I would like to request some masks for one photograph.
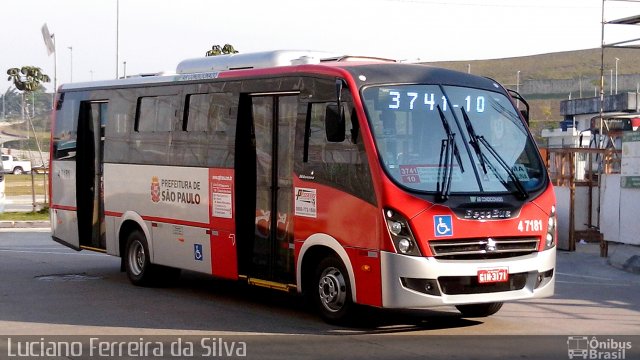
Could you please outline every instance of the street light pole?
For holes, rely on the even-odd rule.
[[[610,95],[613,95],[613,69],[610,69]]]
[[[119,0],[116,0],[116,79],[118,79],[119,75],[118,69],[119,67]]]
[[[74,47],[70,46],[68,48],[70,51],[70,83],[73,82],[73,48]]]
[[[55,95],[57,91],[57,52],[56,45],[55,34],[51,34],[51,39],[53,44],[54,66],[53,90],[52,95],[52,109],[55,109],[56,105],[55,104]]]
[[[620,59],[616,57],[615,60],[615,94],[619,93],[618,92],[618,62]]]
[[[580,75],[579,78],[579,97],[582,98],[582,75]]]

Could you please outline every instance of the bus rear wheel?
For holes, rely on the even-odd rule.
[[[125,267],[128,278],[134,285],[143,286],[149,285],[153,283],[157,280],[157,267],[150,262],[148,246],[146,238],[142,232],[137,229],[129,234],[126,244],[125,263]]]
[[[354,305],[352,299],[352,293],[348,274],[341,260],[334,256],[330,256],[320,261],[316,269],[313,285],[312,298],[323,319],[329,323],[342,324],[346,323],[351,317]]]
[[[496,313],[500,310],[503,305],[503,302],[495,302],[491,303],[474,304],[464,305],[457,305],[456,308],[461,312],[463,316],[468,317],[486,317],[492,315]]]

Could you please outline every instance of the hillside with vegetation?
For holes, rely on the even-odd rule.
[[[462,61],[430,62],[430,65],[467,72],[470,64],[471,73],[493,78],[504,84],[515,84],[517,71],[520,71],[520,81],[547,79],[545,80],[557,80],[576,79],[580,77],[599,77],[601,64],[601,49],[590,49],[499,59]],[[607,77],[610,69],[615,69],[616,58],[621,59],[618,63],[618,74],[640,74],[640,50],[632,49],[605,49],[604,67]]]
[[[436,62],[431,62],[426,64],[450,69],[489,77],[498,81],[509,88],[515,89],[519,70],[519,87],[523,96],[527,99],[531,106],[531,130],[538,137],[543,128],[557,127],[559,121],[563,119],[559,113],[560,101],[568,99],[571,95],[575,98],[579,97],[580,91],[586,97],[594,96],[596,90],[599,94],[601,59],[601,48],[591,49],[498,59]],[[640,75],[640,49],[607,48],[604,53],[605,95],[611,90],[611,73],[615,70],[616,58],[620,59],[618,63],[619,91],[636,91],[638,79]],[[533,82],[545,81],[549,83],[573,81],[573,90],[562,93],[538,91],[527,85]]]

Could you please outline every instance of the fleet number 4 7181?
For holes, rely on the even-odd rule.
[[[543,223],[542,220],[521,220],[518,225],[518,230],[521,232],[538,231],[542,231],[543,227]]]

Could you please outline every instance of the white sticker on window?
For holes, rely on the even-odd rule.
[[[295,216],[302,216],[306,217],[317,218],[317,206],[316,189],[304,188],[299,188],[295,187]]]

